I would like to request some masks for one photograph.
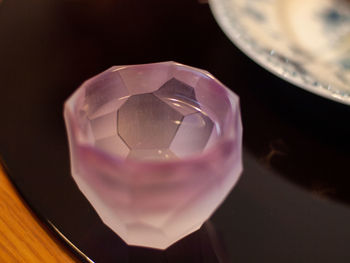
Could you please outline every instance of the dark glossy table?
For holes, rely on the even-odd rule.
[[[228,262],[350,262],[350,195],[348,190],[350,183],[350,107],[335,103],[309,93],[279,79],[258,66],[238,50],[221,31],[212,16],[208,5],[192,0],[150,0],[146,1],[124,0],[7,0],[0,5],[0,154],[12,180],[30,206],[52,230],[69,241],[67,245],[85,261],[106,262]],[[135,64],[171,60],[208,70],[240,96],[244,131],[244,172],[242,178],[224,203],[201,229],[164,251],[129,247],[102,223],[92,208],[79,191],[70,176],[67,140],[62,115],[62,103],[83,81],[113,65]]]

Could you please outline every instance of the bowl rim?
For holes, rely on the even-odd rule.
[[[240,50],[252,60],[260,66],[276,76],[293,84],[298,87],[327,99],[329,99],[346,105],[350,105],[350,93],[342,94],[343,92],[332,85],[320,82],[315,77],[310,75],[313,80],[307,81],[293,71],[289,71],[280,67],[271,61],[267,60],[265,56],[261,55],[249,42],[249,40],[245,39],[240,31],[232,25],[228,11],[223,4],[225,0],[208,0],[210,8],[218,24],[225,34],[231,41]],[[270,50],[271,56],[279,56],[284,57],[283,54],[279,54],[275,50]],[[287,60],[285,63],[289,63]]]

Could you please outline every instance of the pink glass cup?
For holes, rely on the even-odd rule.
[[[65,103],[64,114],[69,140],[72,175],[80,190],[92,205],[103,222],[123,239],[127,244],[155,248],[164,249],[185,236],[200,228],[222,202],[236,183],[242,171],[242,129],[238,97],[210,74],[206,71],[173,62],[165,62],[150,64],[113,67],[83,83]]]

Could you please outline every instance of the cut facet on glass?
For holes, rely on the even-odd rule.
[[[205,115],[200,112],[197,112],[184,117],[178,130],[170,146],[170,150],[175,153],[176,156],[183,158],[202,152],[208,142],[208,141],[213,129],[213,123],[211,119]]]
[[[237,181],[242,170],[241,150],[242,134],[238,97],[207,72],[173,62],[113,67],[84,83],[66,102],[64,111],[70,147],[72,175],[79,188],[95,209],[102,221],[128,244],[132,245],[165,249],[178,240],[196,230],[205,222],[225,198]]]
[[[128,156],[130,154],[130,150],[122,139],[115,133],[114,135],[109,137],[97,140],[95,144],[97,148],[101,149],[101,150],[106,152],[109,154],[124,157]]]
[[[158,89],[164,83],[168,80],[170,76],[170,72],[171,68],[170,65],[162,65],[155,63],[156,64],[141,65],[137,65],[132,67],[128,66],[122,67],[117,70],[121,77],[130,94],[133,95],[152,92]]]
[[[174,78],[172,78],[161,86],[158,90],[154,92],[156,96],[165,102],[170,106],[182,114],[187,115],[199,111],[199,105],[197,102],[194,89],[190,86]]]
[[[124,98],[132,94],[128,90],[118,72],[114,71],[110,71],[108,72],[104,72],[98,75],[98,78],[94,78],[90,80],[85,83],[85,90],[84,108],[87,112],[87,116],[91,119],[95,118],[101,115],[108,113],[113,110],[117,108],[118,104],[123,102],[123,98]]]
[[[117,132],[117,123],[116,112],[113,112],[106,114],[89,121],[91,122],[90,123],[91,127],[95,140],[97,140],[109,137],[115,135]]]
[[[144,94],[134,95],[129,98],[118,111],[118,132],[120,136],[126,143],[130,149],[164,149],[168,148],[184,116],[169,106],[154,95],[149,93]]]

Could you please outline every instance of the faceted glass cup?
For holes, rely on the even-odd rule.
[[[126,66],[115,66],[83,83],[65,103],[64,114],[69,140],[72,176],[79,188],[92,205],[103,222],[123,239],[127,244],[161,249],[165,249],[178,240],[200,228],[222,202],[237,181],[242,171],[242,129],[238,97],[206,71],[173,62]]]

